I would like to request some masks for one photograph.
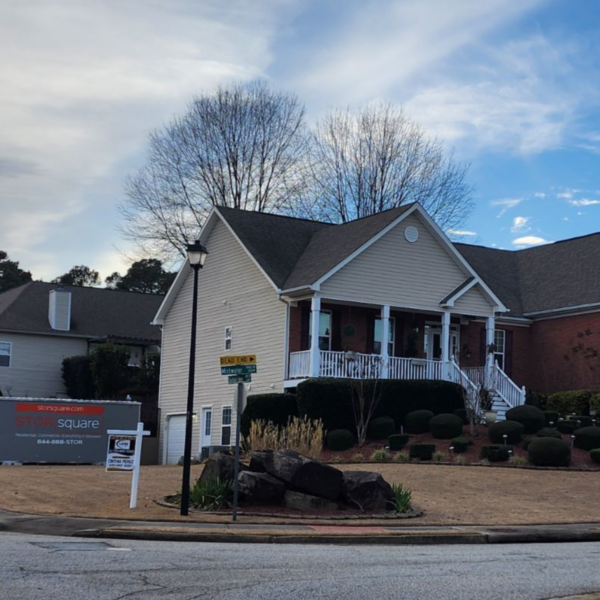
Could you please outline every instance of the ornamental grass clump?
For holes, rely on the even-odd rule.
[[[190,491],[190,505],[196,509],[205,510],[215,510],[227,507],[230,501],[232,493],[231,483],[228,481],[223,481],[218,478],[214,479],[197,480]]]
[[[324,432],[321,420],[311,421],[305,416],[304,418],[294,417],[290,418],[287,425],[283,427],[276,426],[271,422],[266,422],[262,420],[252,421],[247,439],[248,451],[274,450],[272,451],[288,449],[313,459],[318,459],[322,451],[324,439]]]
[[[397,513],[409,513],[412,509],[412,491],[401,484],[393,483],[391,486],[395,497],[389,502]]]
[[[383,449],[380,450],[377,450],[372,453],[370,457],[370,461],[373,462],[387,462],[391,459],[387,451]]]
[[[406,463],[410,461],[410,459],[409,452],[405,450],[399,452],[395,455],[393,460],[396,462],[402,463]]]

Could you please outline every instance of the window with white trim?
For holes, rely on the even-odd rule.
[[[382,351],[383,320],[379,317],[376,317],[374,324],[374,337],[373,350],[374,354],[378,354],[381,355]],[[388,356],[394,356],[395,342],[395,320],[393,317],[389,319],[388,344]]]
[[[232,413],[232,406],[227,406],[222,408],[222,421],[221,444],[223,446],[231,446],[231,435]]]
[[[505,330],[495,330],[494,335],[494,348],[495,346],[494,357],[495,361],[497,361],[500,368],[504,370],[505,366],[505,344],[506,334]]]
[[[331,330],[332,316],[331,311],[319,311],[319,350],[326,351],[331,351]],[[309,348],[311,345],[312,321],[312,311],[309,316]]]
[[[225,327],[224,334],[224,349],[227,350],[231,350],[232,348],[232,326],[227,326],[229,327]]]
[[[0,342],[0,367],[10,367],[11,357],[11,348],[12,344],[9,342]]]

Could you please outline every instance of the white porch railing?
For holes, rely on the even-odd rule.
[[[389,379],[444,379],[443,364],[441,361],[436,361],[423,359],[407,358],[389,357],[388,376]]]
[[[292,379],[305,378],[310,376],[310,351],[302,351],[300,352],[294,352],[290,353],[289,368],[289,378]]]
[[[489,368],[485,366],[464,368],[463,371],[471,381],[480,386],[495,392],[512,407],[516,407],[525,403],[525,388],[519,388],[505,372],[500,367],[496,360]]]
[[[450,381],[460,384],[464,388],[466,395],[466,400],[473,409],[474,414],[479,414],[479,389],[477,384],[470,378],[465,369],[461,369],[454,357],[453,357],[449,364],[449,368],[448,372]]]

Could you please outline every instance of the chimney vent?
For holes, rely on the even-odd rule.
[[[50,291],[49,298],[49,322],[52,329],[59,331],[70,331],[71,319],[71,292],[68,291],[61,287],[59,287]]]

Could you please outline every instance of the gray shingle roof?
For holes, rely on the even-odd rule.
[[[90,338],[105,338],[126,339],[160,343],[161,334],[159,328],[150,324],[164,297],[160,295],[145,294],[78,286],[60,286],[72,293],[71,328],[70,332],[55,332],[50,326],[48,318],[49,302],[49,292],[59,286],[55,284],[40,282],[32,282],[0,294],[0,330],[17,331],[27,333],[52,333],[63,335],[84,336]]]

